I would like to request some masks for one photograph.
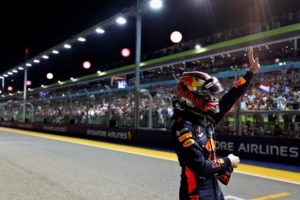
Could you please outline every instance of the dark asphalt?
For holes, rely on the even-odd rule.
[[[109,200],[122,200],[126,199],[135,200],[174,200],[178,199],[178,194],[180,169],[177,162],[138,155],[109,150],[77,144],[43,138],[0,131],[0,199],[7,200]],[[287,192],[291,194],[287,197],[280,199],[286,199],[294,200],[299,199],[300,193],[300,185],[291,184],[252,176],[235,173],[229,185],[222,188],[226,196],[234,196],[243,199],[249,199],[266,195]]]

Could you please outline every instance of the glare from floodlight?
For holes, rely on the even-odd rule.
[[[170,37],[171,41],[174,43],[179,43],[182,39],[182,35],[179,31],[176,31],[172,32],[172,33]]]
[[[49,59],[49,56],[45,55],[43,55],[42,58],[45,59]]]
[[[162,1],[160,0],[151,0],[149,3],[151,8],[155,9],[156,10],[160,9],[161,7],[162,9]]]
[[[47,79],[51,80],[52,78],[53,80],[53,76],[54,77],[52,73],[47,73],[47,76],[46,74]]]
[[[18,73],[18,71],[17,70],[13,70],[13,73]]]
[[[27,80],[26,83],[27,86],[29,86],[33,83],[29,80]]]
[[[8,75],[13,75],[13,73],[12,72],[8,72]]]
[[[64,48],[69,49],[71,48],[71,45],[70,44],[66,44],[65,43]]]
[[[121,25],[127,24],[125,23],[127,22],[126,19],[124,17],[118,17],[116,20],[116,22]]]
[[[33,64],[27,63],[26,62],[26,66],[31,67],[32,65]]]
[[[55,54],[59,54],[59,51],[57,50],[52,50],[52,53]]]
[[[101,34],[105,33],[105,30],[101,28],[97,28],[96,31],[97,33]]]
[[[8,86],[7,90],[10,91],[14,90],[13,89],[13,87],[12,86]]]
[[[121,55],[124,57],[129,57],[131,53],[130,50],[131,49],[125,48],[124,47],[121,51]]]
[[[85,42],[87,40],[85,38],[81,37],[80,36],[77,40],[81,42]]]
[[[195,44],[195,49],[200,49],[201,47],[201,45],[197,44],[196,46]]]
[[[24,70],[24,68],[22,67],[18,67],[19,70]]]
[[[33,62],[36,63],[40,63],[40,60],[36,59],[35,58]]]
[[[91,67],[91,63],[89,61],[85,61],[84,63],[83,61],[83,68],[85,69],[89,69]]]
[[[5,77],[8,77],[8,75],[6,74],[2,75]]]

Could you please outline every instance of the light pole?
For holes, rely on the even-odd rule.
[[[141,9],[140,0],[137,0],[136,13],[136,50],[135,63],[136,67],[135,74],[135,109],[134,124],[134,128],[139,128],[139,100],[140,82],[140,66],[141,48],[141,31],[142,21],[141,16],[142,12]]]
[[[134,120],[134,128],[139,128],[139,112],[140,86],[140,70],[141,50],[141,38],[142,18],[142,8],[140,0],[137,0],[136,9],[136,48],[135,63],[136,67],[135,74],[135,105],[135,110],[134,115],[135,113]],[[153,9],[158,9],[162,7],[162,3],[161,0],[151,0],[150,5]]]
[[[0,77],[1,80],[2,78],[2,93],[4,93],[5,85],[5,78],[4,77]]]
[[[24,82],[23,87],[24,85],[23,98],[23,122],[25,122],[26,118],[26,106],[27,90],[27,83],[26,85],[27,79],[27,65],[25,64],[24,68]],[[25,55],[25,62],[26,64],[27,60],[28,52],[28,48],[26,48]]]

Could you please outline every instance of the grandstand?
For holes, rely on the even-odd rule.
[[[28,98],[27,117],[27,122],[37,122],[59,124],[85,124],[100,125],[104,127],[109,125],[109,121],[115,121],[116,127],[134,127],[134,96],[132,92],[134,88],[134,80],[133,67],[129,65],[124,67],[84,77],[77,78],[77,82],[68,81],[64,84],[58,83],[40,88],[32,89]],[[268,44],[261,44],[260,40],[253,41],[257,47],[257,56],[261,58],[262,68],[255,80],[252,87],[241,102],[241,109],[238,110],[245,115],[240,115],[242,124],[237,124],[230,116],[221,128],[225,126],[227,131],[220,131],[224,134],[269,135],[284,135],[280,133],[274,134],[273,127],[268,121],[279,122],[275,127],[289,127],[288,137],[299,137],[298,128],[299,119],[297,112],[299,108],[300,95],[299,66],[299,51],[295,49],[295,38],[290,38],[290,34],[295,32],[290,25],[285,28],[293,30],[287,34],[282,34],[279,43],[277,38]],[[251,35],[243,38],[235,39],[235,43],[227,51],[226,42],[215,44],[204,48],[198,53],[193,50],[172,55],[173,59],[168,56],[146,61],[142,71],[141,87],[147,90],[151,97],[151,107],[149,96],[141,92],[140,112],[140,127],[162,128],[166,129],[170,128],[172,113],[172,96],[176,95],[175,86],[177,77],[184,71],[198,70],[212,73],[217,76],[226,88],[230,88],[237,77],[243,74],[247,66],[245,49],[236,51],[235,46],[245,45],[244,39],[255,36]],[[11,94],[7,96],[2,95],[1,101],[2,121],[22,121],[22,109],[18,94]],[[117,75],[123,75],[122,79],[129,85],[125,88],[118,88],[117,81],[110,82]],[[271,31],[264,33],[259,33],[263,39],[270,39]],[[285,117],[284,111],[293,111],[290,120]],[[215,51],[211,46],[220,46]],[[262,131],[255,130],[261,128],[265,129]],[[292,26],[299,27],[298,23]],[[272,115],[273,110],[278,112]],[[270,116],[275,115],[275,120]],[[188,55],[182,58],[182,54]],[[200,57],[191,60],[195,56]],[[290,125],[293,121],[296,125]]]

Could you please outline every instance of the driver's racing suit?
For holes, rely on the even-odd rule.
[[[226,157],[217,159],[216,152],[216,140],[214,130],[217,125],[230,110],[245,92],[254,74],[250,71],[238,80],[234,87],[229,90],[222,98],[219,103],[220,112],[209,116],[200,117],[187,111],[174,110],[174,115],[175,121],[172,130],[172,134],[175,150],[177,154],[180,165],[182,169],[181,175],[180,194],[180,200],[219,200],[224,199],[223,195],[217,180],[219,180],[224,184],[228,183],[232,170],[230,160]]]

